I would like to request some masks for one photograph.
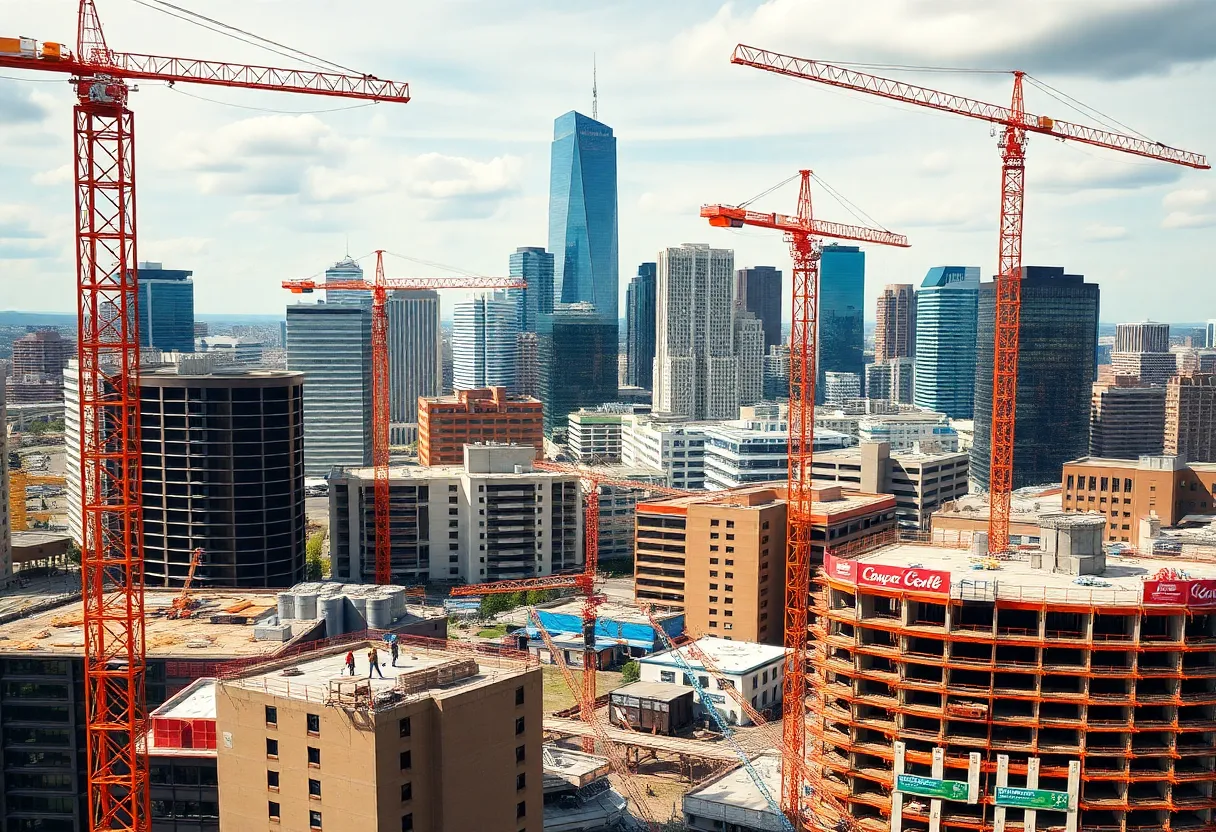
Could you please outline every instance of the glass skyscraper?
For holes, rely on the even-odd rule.
[[[515,300],[504,293],[485,293],[472,299],[457,303],[455,307],[452,339],[454,372],[453,385],[457,391],[501,386],[514,390],[516,383],[516,338],[518,334],[517,307]]]
[[[145,262],[139,264],[137,275],[140,346],[159,350],[192,353],[194,349],[194,299],[192,271],[164,269],[159,262]]]
[[[782,342],[782,309],[783,303],[782,272],[774,267],[767,266],[736,269],[735,288],[736,302],[757,316],[763,324],[765,351]]]
[[[541,247],[519,247],[509,257],[509,276],[525,278],[528,286],[524,289],[507,290],[509,296],[518,301],[518,327],[520,332],[536,332],[538,315],[552,312],[554,299],[554,256]]]
[[[548,251],[553,255],[553,313],[538,315],[538,331],[541,393],[545,406],[545,425],[548,432],[563,429],[568,413],[616,398],[619,344],[618,301],[619,282],[616,142],[611,128],[574,110],[555,119],[551,159]]]
[[[629,385],[651,390],[653,378],[653,364],[655,356],[656,320],[656,297],[657,263],[647,262],[639,265],[637,274],[627,286],[626,301],[626,335],[627,367],[626,380]]]
[[[865,254],[859,247],[831,244],[823,247],[820,263],[818,359],[818,376],[816,400],[821,402],[824,373],[828,371],[855,374],[860,378],[864,378],[864,312]]]
[[[973,418],[976,359],[976,336],[980,279],[980,267],[944,266],[931,268],[926,275],[916,296],[915,375],[915,405],[946,414],[955,419]]]
[[[1098,331],[1100,293],[1098,285],[1085,282],[1083,276],[1065,274],[1061,267],[1023,267],[1019,338],[1013,488],[1059,482],[1063,463],[1088,454],[1090,406]],[[995,283],[986,281],[979,287],[975,386],[974,441],[969,460],[972,483],[986,489],[989,483],[992,406],[995,301]]]

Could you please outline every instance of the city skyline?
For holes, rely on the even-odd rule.
[[[261,94],[209,90],[200,102],[151,84],[133,102],[141,127],[139,257],[195,271],[198,314],[282,311],[279,280],[314,273],[349,244],[353,255],[383,247],[485,274],[501,274],[503,259],[519,245],[544,245],[550,119],[571,109],[590,112],[590,52],[599,54],[600,119],[613,126],[620,148],[620,258],[622,277],[669,245],[691,240],[733,247],[740,266],[770,264],[788,273],[788,255],[778,241],[735,235],[712,239],[696,212],[700,202],[738,202],[807,165],[913,245],[911,252],[871,252],[865,308],[886,283],[913,282],[937,262],[977,262],[986,279],[994,270],[996,212],[988,193],[999,173],[985,127],[799,86],[727,63],[738,40],[824,59],[1020,68],[1171,145],[1203,149],[1216,115],[1184,104],[1212,86],[1214,46],[1195,39],[1212,7],[1192,2],[1106,4],[1037,2],[1020,5],[1023,36],[1007,40],[991,22],[1002,13],[994,7],[952,15],[887,0],[876,31],[829,24],[848,9],[812,16],[789,0],[722,6],[675,2],[655,8],[636,2],[577,12],[537,6],[509,14],[486,4],[451,27],[452,9],[430,8],[403,33],[363,32],[358,68],[411,81],[414,100],[405,108],[334,109],[304,102],[288,112],[252,113],[237,106],[283,108],[284,104]],[[1216,307],[1216,285],[1191,279],[1211,257],[1206,229],[1216,222],[1216,189],[1204,175],[1048,142],[1031,141],[1025,262],[1075,268],[1103,286],[1109,319],[1211,317],[1191,309]],[[15,186],[0,208],[0,261],[9,277],[0,288],[0,308],[69,312],[74,302],[67,91],[41,82],[2,80],[0,94],[14,122],[0,143],[4,175]],[[252,62],[287,62],[143,9],[104,3],[100,13],[125,46]],[[927,82],[1001,104],[1009,98],[1007,77],[938,75]],[[327,14],[305,1],[283,38],[305,50],[325,44]],[[23,9],[21,26],[39,38],[69,40],[73,22],[62,8]],[[516,30],[548,56],[541,70],[526,61],[504,69],[483,42],[501,43]],[[253,32],[276,32],[282,22],[272,3],[248,9],[220,0],[209,11],[243,20]],[[1086,122],[1039,89],[1028,89],[1027,104],[1036,111]],[[792,210],[796,194],[784,188],[757,204],[767,210]],[[349,22],[355,29],[391,7],[373,1]],[[845,210],[819,198],[816,215],[846,221]],[[1152,293],[1140,289],[1139,277],[1156,274]],[[527,88],[526,102],[503,92]],[[432,273],[419,265],[393,273]],[[444,297],[446,319],[457,297]],[[732,107],[706,107],[726,97]],[[456,30],[467,48],[452,47]],[[1146,44],[1141,31],[1161,33]],[[731,165],[719,163],[729,145]]]

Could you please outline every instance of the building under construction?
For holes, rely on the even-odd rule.
[[[1077,829],[1128,832],[1215,829],[1216,711],[1216,563],[1106,556],[1101,546],[1105,517],[1093,514],[1058,514],[1041,518],[1041,547],[998,560],[938,546],[896,544],[848,557],[827,556],[814,597],[812,636],[821,648],[813,655],[815,691],[808,704],[812,737],[823,742],[828,782],[866,829],[890,829],[897,739],[905,743],[907,774],[966,782],[970,753],[980,753],[979,802],[941,802],[941,831],[993,831],[999,755],[1009,755],[1008,786],[1030,785],[1027,767],[1039,766],[1037,789],[1066,791],[1070,761],[1080,762]],[[1066,829],[1064,813],[1041,811],[1033,822],[1021,809],[1006,809],[1006,829]],[[931,801],[903,796],[902,830],[930,830]],[[944,771],[932,774],[932,755],[944,749]]]

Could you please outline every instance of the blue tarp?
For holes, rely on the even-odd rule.
[[[651,641],[636,641],[626,640],[624,645],[614,639],[605,638],[597,634],[596,643],[596,649],[601,651],[624,646],[650,651],[654,648]],[[581,632],[574,633],[564,632],[551,632],[550,636],[555,644],[567,647],[581,649],[583,645]],[[531,641],[540,641],[539,631],[535,627],[529,626],[524,629]]]
[[[620,643],[622,639],[632,646],[641,648],[649,652],[663,648],[662,643],[656,644],[656,635],[649,623],[621,622],[602,616],[597,618],[596,629],[597,643],[601,639],[611,643],[604,646]],[[575,633],[581,643],[582,619],[578,614],[557,613],[538,608],[537,612],[543,627],[551,633]],[[659,622],[670,637],[680,636],[684,630],[684,614],[677,614]]]

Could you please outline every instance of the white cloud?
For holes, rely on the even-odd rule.
[[[1216,226],[1216,191],[1208,189],[1184,189],[1171,192],[1163,198],[1162,203],[1167,212],[1161,223],[1163,229],[1185,229],[1206,228]]]
[[[951,155],[944,151],[935,151],[922,158],[919,167],[920,171],[926,174],[935,175],[945,174],[953,170],[954,166],[954,161]]]
[[[1122,157],[1114,156],[1078,158],[1071,154],[1066,157],[1048,160],[1045,164],[1034,164],[1026,175],[1033,188],[1043,191],[1073,193],[1083,190],[1132,190],[1176,182],[1182,177],[1183,171],[1180,167],[1168,164],[1128,160]]]
[[[427,153],[406,161],[403,167],[403,182],[408,192],[415,196],[439,200],[466,197],[499,197],[515,193],[521,186],[522,160],[516,156],[506,155],[493,158],[486,162],[436,153]]]
[[[1109,225],[1097,223],[1090,223],[1085,226],[1080,236],[1084,240],[1094,242],[1109,242],[1127,239],[1129,235],[1128,229],[1123,226]]]

